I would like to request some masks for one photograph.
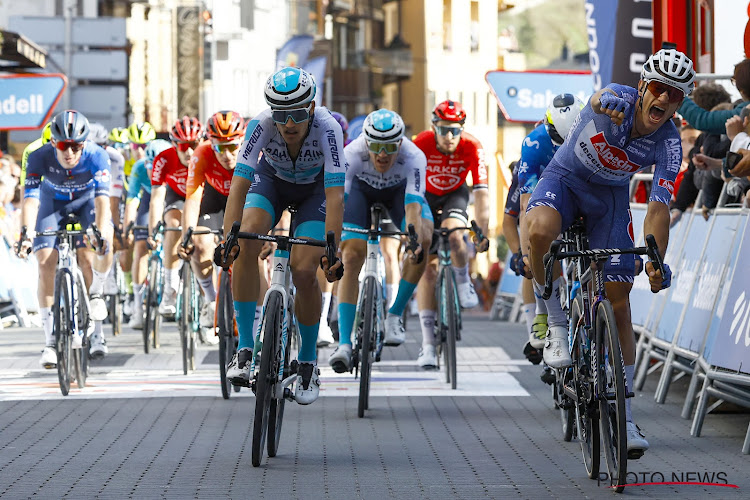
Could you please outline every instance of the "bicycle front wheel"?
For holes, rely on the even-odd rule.
[[[377,305],[376,298],[378,291],[377,283],[374,277],[371,276],[366,278],[362,288],[363,298],[361,302],[362,309],[360,315],[363,321],[363,325],[361,331],[361,340],[359,344],[361,350],[359,358],[360,362],[359,373],[360,379],[358,405],[358,418],[364,417],[364,412],[369,406],[369,392],[370,386],[372,365],[374,356],[374,340],[376,335],[375,329],[377,324]]]
[[[78,387],[85,388],[86,381],[87,377],[89,352],[88,330],[87,326],[90,320],[88,310],[84,301],[80,299],[79,304],[79,315],[77,323],[81,332],[82,338],[81,340],[82,344],[80,349],[72,349],[73,366]],[[82,282],[77,282],[78,296],[80,298],[84,297],[85,291]]]
[[[459,332],[460,319],[459,316],[459,306],[454,274],[444,268],[442,274],[441,284],[439,288],[440,292],[439,300],[441,311],[441,319],[444,323],[445,339],[445,348],[444,348],[446,371],[446,382],[451,383],[451,389],[455,390],[457,386],[456,342]]]
[[[254,467],[258,467],[262,461],[268,426],[270,404],[273,397],[278,374],[277,350],[281,337],[283,314],[283,298],[280,292],[271,292],[266,305],[261,329],[262,346],[259,370],[255,378],[255,387],[256,393],[255,412],[253,426],[252,463]]]
[[[569,387],[573,386],[574,380],[574,372],[573,368],[567,368],[560,370],[555,370],[556,376],[555,384],[556,400],[560,413],[563,436],[564,441],[571,442],[574,433],[575,421],[575,412],[573,409],[573,401],[565,395],[565,386]],[[570,307],[569,323],[574,332],[573,340],[584,336],[582,321],[583,313],[583,305],[582,298],[578,295]]]
[[[277,453],[280,440],[286,398],[282,397],[271,399],[269,409],[268,436],[267,451],[269,457],[275,457]],[[297,332],[296,323],[293,319],[290,303],[287,310],[288,330],[285,345],[284,363],[281,380],[291,375],[290,363],[292,338],[296,338]],[[278,345],[281,346],[281,341]]]
[[[192,317],[190,309],[191,296],[190,295],[192,276],[189,263],[183,263],[183,268],[181,272],[181,291],[178,299],[179,328],[182,355],[183,369],[184,376],[188,374],[190,368],[189,364],[190,344],[190,331],[192,328]]]
[[[611,304],[607,299],[598,304],[596,311],[597,365],[597,374],[601,440],[611,485],[618,493],[623,491],[627,480],[627,445],[625,399],[626,401],[624,365],[614,314]]]
[[[228,272],[222,271],[219,277],[219,286],[217,298],[217,314],[216,325],[219,337],[219,357],[220,375],[222,395],[224,399],[229,399],[232,391],[232,386],[231,382],[226,375],[227,366],[233,356],[235,351],[234,332],[234,316],[230,276]]]
[[[148,281],[145,292],[144,303],[144,316],[145,322],[143,328],[144,353],[148,354],[152,343],[152,335],[154,334],[156,317],[159,313],[155,309],[154,305],[156,301],[156,288],[157,264],[155,260],[151,259],[149,264]]]
[[[595,398],[595,392],[591,362],[587,342],[587,336],[582,334],[586,331],[579,334],[575,340],[572,355],[574,361],[573,368],[573,383],[578,399],[574,404],[575,414],[575,428],[581,448],[584,463],[589,479],[597,479],[599,473],[600,457],[599,423],[597,402]]]
[[[72,291],[70,274],[61,270],[56,276],[54,298],[54,329],[55,343],[57,354],[57,365],[58,377],[61,393],[65,396],[69,394],[71,379],[71,350],[72,352],[71,338],[74,333],[72,329],[72,319],[71,314],[73,310],[72,303]]]

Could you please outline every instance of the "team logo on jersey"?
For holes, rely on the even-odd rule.
[[[440,174],[432,175],[427,178],[428,182],[434,187],[439,190],[447,191],[459,186],[463,179],[459,176],[445,173]]]
[[[523,145],[530,148],[532,147],[538,150],[540,148],[540,144],[539,141],[532,141],[527,135],[524,140]]]
[[[110,181],[110,174],[108,170],[100,170],[95,173],[95,180],[99,183],[109,183]]]
[[[659,186],[667,189],[671,196],[674,194],[674,184],[672,181],[665,179],[661,178],[658,182]]]
[[[592,146],[593,146],[598,156],[600,163],[608,169],[627,172],[636,172],[640,167],[636,164],[630,161],[627,153],[623,150],[609,144],[606,139],[602,131],[590,138]]]

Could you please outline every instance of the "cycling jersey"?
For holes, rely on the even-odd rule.
[[[553,144],[545,125],[541,124],[534,129],[530,134],[525,137],[522,145],[521,156],[518,166],[518,171],[517,180],[522,194],[528,194],[532,193],[538,182],[540,175],[544,169],[552,159],[558,147]]]
[[[20,184],[24,184],[25,182],[26,169],[29,155],[40,148],[44,145],[42,138],[40,137],[27,145],[22,154],[22,172],[19,181]]]
[[[566,141],[550,163],[555,164],[571,172],[577,177],[592,183],[616,186],[628,185],[633,174],[655,164],[653,183],[649,200],[668,204],[674,190],[674,181],[682,163],[682,150],[680,136],[674,124],[668,121],[656,131],[646,136],[630,139],[635,115],[638,92],[635,88],[611,83],[605,88],[614,90],[616,94],[631,105],[621,125],[617,127],[606,114],[595,114],[589,103],[585,106],[574,124],[570,137],[577,140]]]
[[[477,139],[467,132],[463,132],[455,152],[449,155],[444,154],[437,150],[434,130],[428,130],[421,133],[415,138],[414,142],[424,153],[427,159],[426,186],[426,192],[441,196],[456,190],[466,182],[467,174],[471,172],[474,189],[488,189],[488,178],[483,147]]]
[[[223,167],[216,157],[210,143],[205,143],[197,147],[191,158],[188,173],[186,185],[186,195],[190,196],[201,186],[206,182],[222,195],[226,197],[229,193],[233,172]]]
[[[342,241],[353,238],[366,239],[367,235],[346,231],[346,227],[363,228],[370,228],[370,207],[377,202],[383,204],[387,209],[393,224],[403,230],[405,225],[405,207],[412,203],[420,203],[422,217],[432,221],[432,215],[424,197],[426,159],[421,150],[408,139],[403,139],[396,159],[390,169],[384,173],[378,172],[372,163],[364,136],[360,135],[345,148],[345,156],[349,167],[346,173],[345,193],[344,230]]]
[[[106,146],[105,150],[108,154],[110,161],[111,182],[110,189],[110,197],[121,198],[125,183],[124,168],[124,158],[122,154],[111,146]]]
[[[325,188],[345,185],[346,162],[343,153],[343,133],[339,124],[323,106],[315,109],[308,131],[296,160],[291,159],[285,142],[271,117],[271,108],[262,112],[248,124],[244,141],[239,152],[235,175],[251,180],[259,164],[261,152],[264,159],[273,169],[276,177],[292,184],[308,184],[316,182],[319,173],[323,171]]]
[[[504,213],[517,218],[520,213],[520,198],[521,190],[519,186],[519,168],[517,162],[513,169],[512,181],[505,204]]]
[[[188,173],[188,168],[180,162],[176,149],[171,147],[157,155],[153,162],[151,184],[153,186],[168,185],[173,191],[184,199],[186,192],[186,185]]]
[[[25,186],[25,197],[37,198],[43,200],[47,198],[58,200],[72,200],[86,196],[93,191],[95,196],[109,196],[110,188],[110,161],[106,152],[100,147],[92,142],[86,141],[78,164],[71,169],[64,168],[56,159],[56,149],[49,143],[30,154],[28,158]]]
[[[129,177],[128,185],[127,200],[137,199],[135,198],[141,199],[141,193],[142,191],[149,195],[150,195],[152,186],[149,177],[147,168],[144,159],[140,159],[134,164]]]

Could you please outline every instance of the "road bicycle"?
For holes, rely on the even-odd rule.
[[[94,250],[99,249],[104,242],[96,225],[92,224],[88,231],[81,230],[78,218],[74,214],[69,214],[60,221],[59,230],[39,232],[37,236],[55,236],[57,240],[58,261],[55,276],[54,296],[52,309],[53,313],[55,345],[57,356],[57,371],[61,393],[66,397],[69,393],[72,379],[75,378],[79,388],[84,388],[87,380],[89,349],[88,331],[93,324],[89,314],[90,308],[89,299],[83,275],[77,263],[76,242],[77,237],[86,234]],[[26,240],[26,228],[23,228],[20,241]]]
[[[380,229],[384,208],[380,204],[375,204],[371,209],[371,229],[347,228],[347,231],[367,235],[366,258],[360,286],[354,324],[356,334],[353,340],[351,369],[360,379],[358,399],[358,418],[364,417],[365,410],[369,408],[369,398],[372,364],[379,361],[384,344],[386,310],[385,287],[385,276],[380,249],[380,237],[409,235],[409,244],[407,248],[416,249],[418,245],[418,240],[414,227],[410,223],[407,233]]]
[[[622,492],[626,484],[628,460],[625,403],[625,399],[634,395],[626,385],[623,360],[613,308],[605,293],[604,265],[610,256],[622,254],[647,255],[664,276],[664,267],[653,235],[646,235],[647,246],[621,249],[590,249],[583,220],[577,220],[560,240],[554,241],[544,258],[545,272],[545,288],[543,296],[546,300],[551,296],[555,260],[570,259],[567,266],[572,266],[571,273],[569,320],[569,345],[573,362],[571,368],[557,369],[555,386],[556,404],[560,409],[565,440],[576,434],[581,446],[584,463],[589,477],[594,480],[599,476],[600,444],[603,449],[611,485],[616,492]]]
[[[440,228],[435,229],[434,233],[438,236],[438,276],[436,284],[436,299],[438,307],[436,322],[436,332],[439,342],[436,350],[439,364],[441,356],[445,364],[446,376],[446,383],[451,383],[451,389],[455,390],[457,386],[457,370],[456,343],[461,340],[462,319],[455,275],[451,264],[450,245],[449,239],[452,232],[471,230],[481,242],[484,238],[476,222],[472,221],[470,227]]]
[[[298,335],[294,306],[294,298],[289,261],[292,245],[303,245],[325,247],[328,262],[336,262],[336,245],[333,232],[329,231],[325,241],[284,236],[239,232],[240,223],[235,221],[223,246],[223,262],[240,239],[260,240],[277,244],[272,263],[272,281],[264,298],[261,326],[254,345],[251,367],[252,379],[249,386],[255,394],[255,413],[253,425],[252,464],[257,468],[262,460],[265,446],[269,457],[276,456],[281,435],[285,401],[294,399],[293,391],[289,387],[297,378],[298,361],[292,360],[291,337]],[[294,218],[294,209],[290,207],[290,211]]]
[[[227,270],[221,270],[219,274],[216,306],[215,325],[216,333],[219,338],[219,360],[222,395],[224,399],[229,399],[233,390],[238,393],[240,386],[233,385],[227,375],[227,367],[237,350],[238,342],[231,285],[231,268]]]

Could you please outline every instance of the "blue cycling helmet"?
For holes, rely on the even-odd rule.
[[[362,130],[367,141],[386,143],[393,142],[398,142],[403,136],[405,132],[405,126],[401,117],[395,112],[385,109],[381,109],[370,113],[365,119]]]
[[[90,127],[87,118],[80,112],[73,110],[65,110],[54,117],[52,121],[51,130],[51,137],[58,141],[67,141],[84,142],[89,134]]]
[[[316,94],[316,85],[313,76],[300,68],[290,67],[280,70],[273,74],[267,80],[265,88],[265,99],[268,105],[274,109],[286,109],[306,107],[313,101]]]
[[[152,168],[153,162],[157,155],[167,149],[168,149],[172,146],[170,142],[162,139],[156,139],[149,142],[145,149],[145,158],[144,160],[147,168]]]
[[[335,111],[331,111],[330,113],[339,124],[341,126],[343,133],[347,133],[349,125],[348,121],[344,115],[340,113]]]

